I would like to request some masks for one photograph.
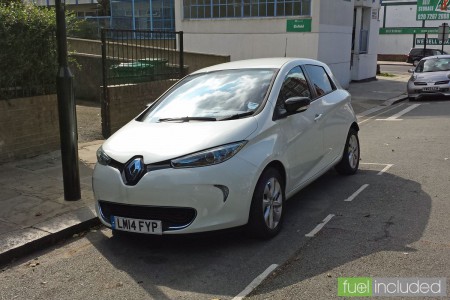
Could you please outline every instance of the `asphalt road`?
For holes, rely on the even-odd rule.
[[[360,170],[356,175],[348,177],[338,175],[335,171],[330,171],[290,200],[286,206],[285,225],[280,235],[269,241],[251,240],[238,231],[191,237],[166,237],[126,238],[112,237],[108,229],[100,228],[13,263],[0,272],[0,299],[232,299],[239,294],[256,278],[275,263],[279,267],[250,294],[250,299],[337,299],[337,277],[371,276],[376,277],[450,277],[450,203],[449,199],[450,189],[450,101],[430,101],[414,103],[404,102],[381,110],[359,120],[362,155]],[[313,229],[328,217],[329,221],[313,236]],[[356,194],[365,185],[365,189]]]

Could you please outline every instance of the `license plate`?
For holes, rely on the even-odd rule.
[[[422,89],[424,90],[422,91],[439,91],[439,87],[426,87]]]
[[[161,221],[157,220],[150,220],[138,219],[128,218],[116,216],[111,216],[111,221],[112,229],[123,231],[138,233],[149,234],[153,234],[162,235],[162,225]]]

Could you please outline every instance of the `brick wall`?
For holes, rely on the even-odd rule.
[[[0,163],[4,163],[16,159],[26,158],[49,152],[60,148],[59,123],[57,103],[57,99],[56,95],[40,96],[7,100],[0,100]]]
[[[109,137],[108,130],[112,134],[138,115],[138,114],[144,110],[146,106],[154,101],[165,91],[171,86],[176,83],[176,81],[166,80],[137,84],[132,84],[120,86],[114,86],[108,87],[109,99],[109,105],[101,108],[106,110],[106,114],[102,116],[103,120],[105,117],[107,120],[102,121],[102,129],[105,137]],[[104,128],[108,126],[108,120],[109,122],[109,128]]]
[[[378,54],[378,61],[391,61],[406,62],[407,56],[403,54]]]

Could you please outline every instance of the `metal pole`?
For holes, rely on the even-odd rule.
[[[78,142],[76,113],[73,88],[73,76],[68,66],[66,28],[64,7],[61,4],[61,0],[55,0],[56,12],[56,24],[57,28],[56,32],[58,55],[58,61],[59,67],[56,80],[60,131],[61,150],[64,193],[64,198],[68,201],[79,200],[81,197],[78,158]]]
[[[442,40],[442,44],[441,42],[442,46],[442,54],[444,50],[444,42],[447,24],[448,23],[444,23],[441,25],[443,25]]]
[[[184,50],[183,31],[180,31],[179,34],[179,60],[180,74],[180,78],[183,78],[184,76]]]
[[[428,33],[425,33],[424,48],[424,53],[423,53],[425,56],[425,50],[427,45]]]

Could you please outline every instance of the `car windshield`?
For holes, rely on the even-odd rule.
[[[419,73],[430,72],[449,71],[450,69],[450,58],[431,58],[433,59],[428,59],[420,61],[415,71],[415,72]]]
[[[186,77],[153,106],[138,120],[152,123],[159,122],[215,121],[217,120],[234,119],[251,115],[262,105],[273,77],[276,70],[272,69],[242,69],[238,70],[224,70],[206,73],[197,74]]]

